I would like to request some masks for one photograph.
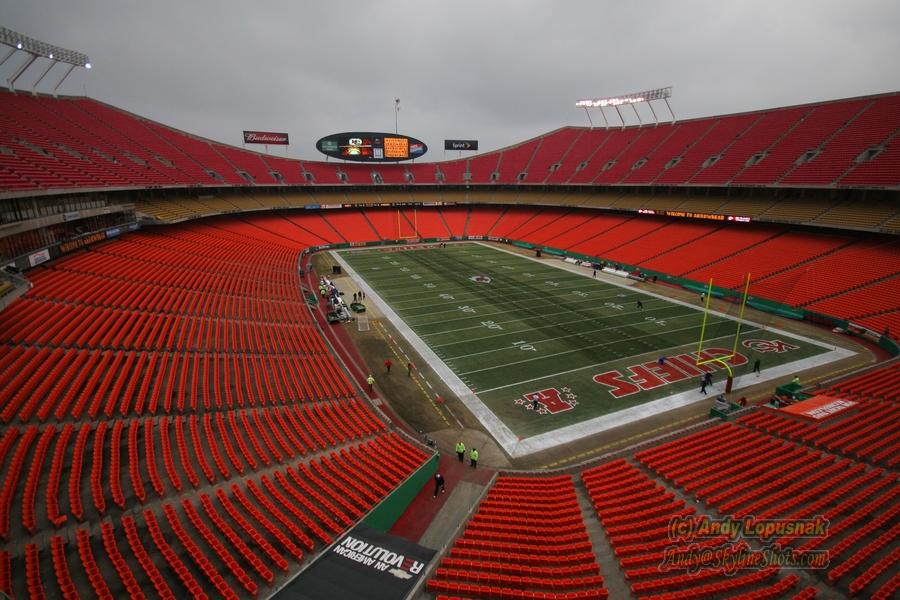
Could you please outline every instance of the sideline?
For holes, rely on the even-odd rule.
[[[698,390],[693,389],[526,438],[520,439],[435,353],[341,256],[342,251],[328,250],[330,254],[366,294],[366,298],[376,303],[384,316],[443,380],[511,458],[518,458],[569,443],[664,412],[708,400],[708,396],[700,395]],[[855,355],[855,352],[816,340],[800,334],[790,333],[746,319],[739,319],[716,310],[710,310],[709,313],[777,334],[788,336],[828,350],[823,354],[767,368],[762,376],[753,378],[755,384],[783,379],[797,372],[835,362]],[[633,293],[638,293],[698,310],[694,304],[617,282],[605,281]],[[467,242],[536,262],[540,264],[567,271],[553,261],[545,261],[480,242]]]

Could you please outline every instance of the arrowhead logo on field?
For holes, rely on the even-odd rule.
[[[573,409],[577,404],[577,395],[573,393],[569,387],[563,387],[559,389],[551,388],[525,393],[514,401],[517,405],[522,405],[528,410],[534,410],[534,401],[537,400],[538,405],[537,412],[542,415],[551,414],[555,414]]]
[[[488,276],[484,275],[474,275],[469,277],[469,279],[475,282],[480,283],[484,283],[486,284],[491,283],[492,279]]]
[[[747,339],[742,342],[743,346],[751,350],[761,353],[775,352],[776,353],[782,353],[793,350],[799,349],[799,346],[793,345],[778,339],[774,340],[752,339]]]

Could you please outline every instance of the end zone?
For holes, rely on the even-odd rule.
[[[678,408],[708,400],[695,389],[673,394],[580,422],[520,439],[442,359],[437,355],[342,257],[340,253],[356,250],[329,251],[329,253],[365,293],[368,300],[375,303],[384,316],[422,357],[512,459],[543,451]],[[802,335],[770,327],[741,318],[740,323],[764,330],[768,336],[785,336],[791,339],[800,340],[826,350],[823,354],[766,368],[761,375],[752,377],[753,384],[787,379],[796,372],[838,361],[856,355],[853,351],[829,345]],[[689,303],[641,289],[642,294],[698,309]],[[747,375],[735,377],[733,389],[740,390],[742,381]],[[710,314],[733,320],[737,319],[719,311],[709,310]],[[555,264],[516,254],[516,256],[558,268]],[[500,251],[515,254],[506,250],[493,248]],[[535,389],[544,389],[538,383]],[[617,282],[612,285],[626,287]]]

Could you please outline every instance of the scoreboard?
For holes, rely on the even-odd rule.
[[[419,140],[403,135],[372,132],[345,132],[326,136],[318,140],[316,144],[316,149],[328,156],[345,160],[364,162],[397,161],[414,159],[424,155],[427,150],[427,146]]]

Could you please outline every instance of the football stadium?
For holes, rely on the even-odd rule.
[[[475,137],[442,140],[400,133],[400,99],[394,99],[392,127],[374,123],[331,132],[243,130],[243,145],[221,141],[73,88],[69,78],[93,78],[103,61],[26,31],[0,28],[6,87],[0,94],[0,598],[273,598],[277,600],[494,600],[898,598],[900,584],[900,91],[861,89],[851,95],[678,118],[677,86],[576,99],[569,108],[585,123],[563,123],[487,149]]]

